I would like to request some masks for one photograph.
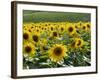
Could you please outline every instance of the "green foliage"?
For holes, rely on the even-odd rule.
[[[82,21],[85,22],[90,21],[90,14],[86,13],[78,13],[64,12],[53,12],[49,11],[51,12],[47,11],[49,12],[45,11],[47,12],[43,11],[30,11],[24,10],[23,13],[23,20],[24,24],[26,22],[61,22],[65,21],[74,22]]]

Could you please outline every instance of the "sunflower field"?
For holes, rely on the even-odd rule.
[[[46,68],[50,68],[67,67],[71,67],[86,66],[90,66],[91,64],[91,22],[88,20],[83,21],[79,19],[76,21],[65,20],[61,19],[61,21],[55,21],[51,19],[46,21],[46,20],[37,21],[32,21],[24,22],[23,27],[23,69],[29,69]],[[33,17],[33,19],[37,19],[35,18]],[[65,16],[68,17],[68,16],[69,15]],[[71,16],[70,18],[72,19]],[[31,14],[33,14],[32,12]],[[54,16],[56,16],[55,14]],[[88,16],[84,16],[86,17]],[[85,19],[87,18],[83,18]]]

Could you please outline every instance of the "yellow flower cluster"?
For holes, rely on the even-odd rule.
[[[75,23],[67,22],[41,22],[37,23],[24,23],[23,26],[23,52],[24,54],[30,56],[28,57],[32,57],[39,52],[36,51],[36,49],[39,49],[40,51],[40,53],[44,54],[45,52],[49,53],[46,55],[52,60],[50,61],[58,62],[62,60],[63,60],[63,58],[67,56],[68,48],[68,47],[73,48],[80,48],[84,45],[84,41],[81,36],[81,32],[90,32],[91,26],[90,22],[79,22]],[[72,41],[71,43],[63,43],[64,41],[68,41],[67,40],[63,38],[68,37],[73,40]]]

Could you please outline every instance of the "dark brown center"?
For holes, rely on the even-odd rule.
[[[65,29],[61,28],[61,32],[62,31]]]
[[[73,31],[73,28],[71,27],[69,27],[68,31],[71,32]]]
[[[46,28],[45,29],[46,31]]]
[[[27,47],[26,45],[25,50],[27,53],[31,52],[32,48],[28,46]]]
[[[26,33],[25,34],[24,32],[23,37],[26,41],[29,37],[30,36]]]
[[[53,27],[51,27],[51,30],[53,30]]]
[[[29,31],[30,32],[31,32],[30,28]]]
[[[41,28],[41,26],[38,27]]]
[[[91,25],[87,24],[87,27],[90,28],[90,26]]]
[[[39,40],[39,39],[37,35],[33,35],[33,37],[32,37],[35,42],[38,42]]]
[[[87,27],[83,26],[83,30],[84,29]]]
[[[57,37],[57,32],[53,32],[53,36]]]
[[[78,46],[82,45],[81,44],[81,41],[79,39],[77,45]]]
[[[47,24],[44,25],[47,26]]]
[[[36,31],[39,32],[39,30]]]
[[[75,28],[78,28],[76,25]]]
[[[55,55],[60,56],[62,52],[62,49],[59,47],[55,48],[54,51]]]
[[[34,26],[30,27],[33,28],[33,27]]]
[[[44,29],[43,27],[42,30]]]

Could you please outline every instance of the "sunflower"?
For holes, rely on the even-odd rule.
[[[51,34],[51,37],[56,38],[58,37],[58,32],[57,31],[53,31]]]
[[[80,38],[75,38],[74,42],[71,44],[71,47],[74,48],[79,48],[83,46],[84,41]]]
[[[31,34],[33,30],[33,28],[31,29],[32,28],[28,28],[28,30]]]
[[[48,49],[47,45],[43,44],[41,44],[40,49],[42,53],[42,54],[46,52]]]
[[[35,43],[39,43],[40,37],[38,34],[32,34],[32,41]]]
[[[79,38],[76,38],[75,45],[76,48],[84,46],[83,45],[83,40]]]
[[[66,55],[67,49],[64,45],[60,44],[55,44],[54,46],[50,48],[49,52],[49,56],[52,61],[55,62],[59,62],[59,61],[63,60],[64,57],[68,55]]]
[[[26,30],[24,30],[23,33],[23,38],[26,42],[27,41],[30,39],[30,32]]]
[[[28,29],[27,25],[23,25],[23,30],[28,30]]]
[[[80,27],[80,25],[78,23],[74,23],[74,27],[77,29],[81,28]]]
[[[85,23],[81,26],[82,30],[87,31],[87,25]]]
[[[50,26],[44,26],[44,31],[48,31],[48,27]]]
[[[41,28],[42,32],[44,29],[44,27],[42,25]]]
[[[61,31],[63,32],[64,31],[64,27],[61,27]]]
[[[38,25],[38,27],[40,30],[42,26],[39,22]]]
[[[82,21],[80,21],[76,24],[78,24],[78,26],[82,26],[83,25]]]
[[[89,22],[86,23],[87,29],[88,30],[92,29],[91,28],[91,23]]]
[[[49,26],[49,31],[51,32],[55,30],[54,26],[50,25],[52,26]]]
[[[23,49],[23,53],[31,57],[33,57],[35,53],[35,47],[32,43],[28,42],[24,44]]]
[[[34,25],[30,27],[29,30],[31,32],[33,32],[35,30],[35,26]]]
[[[60,25],[58,23],[56,26],[56,30],[59,30]]]
[[[59,28],[60,29],[58,29],[61,34],[64,33],[65,29],[65,25],[60,25]]]
[[[71,24],[72,25],[68,25],[67,28],[67,32],[69,35],[73,35],[76,31],[75,27]]]
[[[32,26],[32,24],[27,24],[27,28],[30,29]]]
[[[33,31],[35,34],[40,35],[41,33],[41,28],[36,28],[35,31]]]

